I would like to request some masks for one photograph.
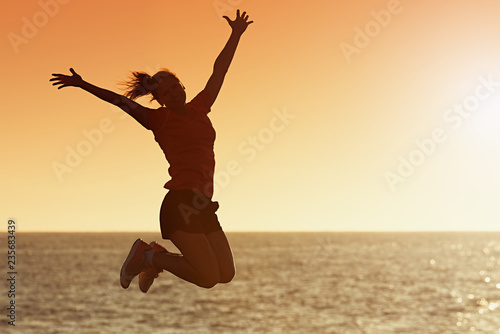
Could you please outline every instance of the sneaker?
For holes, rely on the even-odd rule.
[[[139,275],[139,288],[143,293],[147,293],[147,292],[153,283],[155,278],[158,278],[160,274],[163,270],[153,266],[146,270],[142,271]],[[154,241],[149,244],[149,246],[159,253],[164,252],[169,253],[164,247]]]
[[[139,238],[134,243],[121,269],[120,276],[120,284],[124,289],[128,288],[133,278],[148,267],[144,254],[143,254],[145,250],[151,249],[151,247]]]

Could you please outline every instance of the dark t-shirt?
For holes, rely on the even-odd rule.
[[[164,107],[157,109],[151,109],[148,114],[148,128],[152,131],[166,158],[170,165],[169,172],[171,179],[163,186],[168,189],[188,189],[198,191],[210,198],[213,194],[213,177],[215,165],[214,144],[216,133],[207,115],[210,111],[210,99],[207,91],[203,90],[196,97],[186,104],[186,113],[181,115]]]

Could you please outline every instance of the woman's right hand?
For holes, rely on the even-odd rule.
[[[54,81],[53,86],[58,86],[58,90],[64,87],[71,87],[69,86],[79,87],[83,84],[83,80],[80,75],[77,74],[73,69],[74,68],[70,68],[71,76],[60,74],[52,74],[54,77],[48,81]]]

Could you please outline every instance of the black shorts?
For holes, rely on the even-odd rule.
[[[160,226],[163,239],[169,239],[169,234],[176,230],[180,230],[190,233],[202,233],[207,234],[214,231],[222,230],[215,211],[219,208],[218,202],[214,202],[209,198],[199,193],[189,190],[169,190],[164,199],[160,211]]]

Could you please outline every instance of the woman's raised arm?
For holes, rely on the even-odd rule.
[[[228,22],[232,29],[232,32],[225,46],[217,58],[214,64],[213,72],[206,85],[205,90],[207,90],[211,98],[211,105],[214,103],[223,83],[226,74],[234,55],[241,36],[249,24],[253,23],[253,21],[248,21],[248,16],[244,11],[241,16],[238,8],[236,17],[234,21],[231,21],[227,16],[223,16]]]
[[[137,121],[146,128],[148,128],[148,116],[147,110],[149,109],[124,96],[91,84],[83,80],[81,76],[74,71],[73,68],[70,68],[71,76],[60,74],[51,74],[54,76],[48,81],[53,81],[53,86],[59,86],[56,88],[60,89],[64,87],[78,87],[109,103],[113,104],[119,107],[134,118]]]

